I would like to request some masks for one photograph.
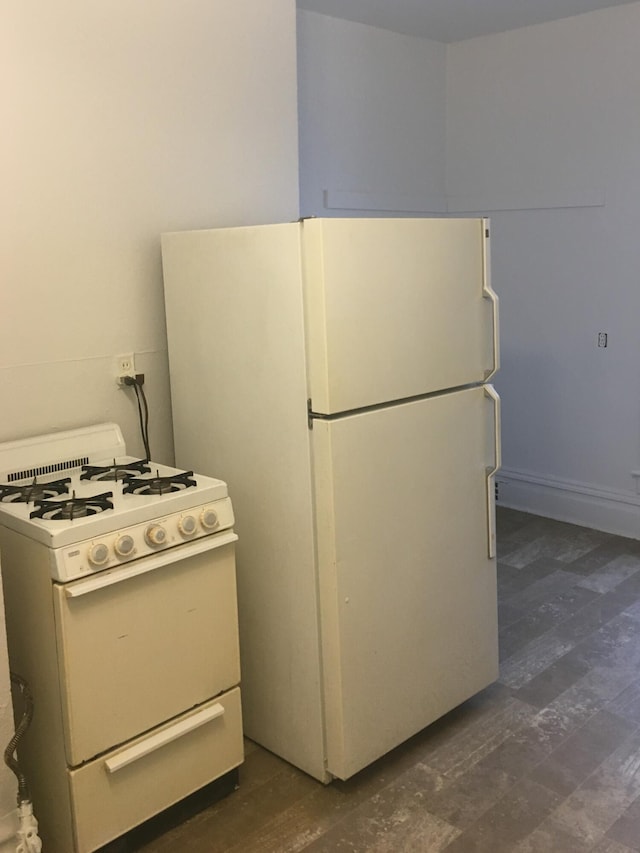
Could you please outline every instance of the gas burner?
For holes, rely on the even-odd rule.
[[[41,500],[36,500],[37,509],[30,513],[30,518],[41,518],[47,520],[71,520],[97,514],[113,508],[111,499],[114,493],[108,492],[86,498],[76,498],[75,491],[70,499],[61,501]]]
[[[0,484],[0,502],[9,503],[29,503],[48,499],[63,494],[68,493],[68,485],[71,481],[71,478],[66,478],[55,481],[38,483],[35,477],[31,484],[18,486]]]
[[[193,486],[197,485],[196,481],[193,477],[193,471],[188,471],[169,475],[164,477],[157,476],[152,478],[131,478],[126,481],[123,486],[123,493],[139,495],[156,495],[160,496],[172,492],[180,491]]]
[[[110,481],[126,480],[138,474],[149,473],[151,470],[148,464],[148,459],[143,459],[119,464],[114,460],[113,465],[101,466],[83,465],[80,480],[99,481]]]

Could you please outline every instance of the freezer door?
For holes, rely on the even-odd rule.
[[[497,397],[479,387],[313,425],[322,644],[329,772],[342,779],[353,774],[498,678],[496,592],[496,571],[493,542],[494,495],[489,486],[495,472],[499,432]]]
[[[497,302],[489,281],[487,220],[477,219],[424,219],[311,219],[302,222],[302,245],[306,315],[309,394],[314,412],[332,414],[486,380],[498,367]]]

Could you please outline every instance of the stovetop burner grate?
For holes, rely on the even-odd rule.
[[[186,489],[197,485],[196,481],[193,477],[193,471],[188,471],[173,474],[163,477],[157,476],[150,478],[131,478],[125,481],[123,485],[123,494],[146,495],[162,495]]]
[[[83,465],[80,480],[85,481],[111,481],[126,480],[138,474],[150,473],[151,469],[148,464],[149,460],[146,459],[142,460],[133,460],[129,462],[117,463],[115,459],[111,465]]]
[[[68,485],[71,481],[71,478],[66,478],[55,481],[45,482],[40,482],[34,477],[33,482],[26,485],[17,486],[0,484],[0,503],[29,503],[52,498],[56,496],[68,493]]]
[[[97,514],[115,508],[112,501],[113,493],[109,492],[85,498],[77,498],[74,492],[71,498],[63,501],[43,500],[36,500],[35,503],[37,508],[30,513],[30,518],[41,518],[47,520],[71,520]]]

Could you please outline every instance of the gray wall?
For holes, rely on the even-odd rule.
[[[323,215],[375,214],[390,211],[445,211],[445,45],[309,12],[298,11],[301,214],[306,216]]]
[[[500,501],[542,514],[640,537],[640,503],[632,470],[640,469],[640,340],[635,327],[640,311],[640,243],[634,233],[640,206],[640,55],[636,45],[640,24],[640,2],[555,22],[447,45],[306,12],[298,12],[302,213],[330,215],[423,212],[488,214],[492,221],[493,285],[501,297],[502,369],[495,383],[503,398],[503,471],[500,477]],[[597,348],[597,332],[608,333],[608,348]]]
[[[640,25],[640,2],[551,23],[451,45],[448,51],[447,187],[451,203],[490,211],[493,224],[494,283],[502,298],[503,366],[497,385],[503,397],[503,499],[512,505],[640,537],[639,500],[631,472],[640,468],[640,338],[636,330],[640,309],[640,242],[635,234],[640,217],[640,53],[637,48]],[[597,348],[598,331],[608,333],[608,348]]]

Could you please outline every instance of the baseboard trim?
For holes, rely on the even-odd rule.
[[[498,489],[498,505],[529,512],[538,515],[636,539],[640,539],[640,496],[632,492],[618,492],[575,481],[568,481],[514,469],[503,468],[496,477]]]

